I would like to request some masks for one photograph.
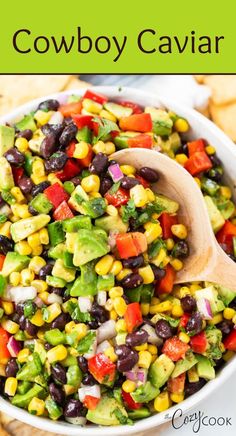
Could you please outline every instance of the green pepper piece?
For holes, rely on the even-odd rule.
[[[51,345],[56,346],[60,344],[64,344],[66,342],[65,335],[64,333],[59,330],[60,329],[54,328],[56,329],[53,329],[46,331],[44,336],[47,342]]]
[[[32,168],[33,162],[35,158],[35,156],[31,156],[33,155],[29,152],[26,152],[24,156],[25,156],[25,159],[24,168],[28,176],[30,176],[32,173]]]
[[[50,397],[48,397],[45,402],[45,406],[48,411],[49,415],[49,417],[53,420],[57,420],[63,413],[63,411],[61,407]]]
[[[73,218],[67,219],[62,222],[62,226],[64,231],[70,233],[76,232],[80,229],[92,229],[91,217],[87,216],[78,215]]]
[[[77,142],[84,141],[87,143],[91,143],[92,135],[92,131],[86,126],[81,129],[79,129],[76,135]]]
[[[41,397],[44,395],[45,391],[42,386],[40,386],[37,384],[36,383],[33,387],[24,394],[23,395],[19,394],[16,394],[12,399],[11,403],[15,406],[23,408],[27,408],[31,400],[35,397]]]
[[[35,377],[40,374],[42,370],[42,366],[40,358],[38,354],[39,353],[33,353],[32,357],[34,358],[23,365],[23,366],[18,372],[16,376],[17,380],[30,381],[34,382]]]
[[[115,280],[114,274],[106,274],[108,275],[98,276],[97,289],[99,291],[105,291],[110,290],[113,286],[114,288]]]
[[[52,203],[49,201],[45,194],[41,193],[39,193],[31,200],[30,205],[31,206],[39,213],[48,214],[51,210],[53,207]]]
[[[81,276],[76,279],[70,291],[70,295],[73,296],[85,296],[92,295],[92,296],[97,294],[97,275],[94,268],[96,263],[92,262],[88,263],[80,266],[81,274]]]
[[[62,225],[62,221],[55,221],[55,222],[48,224],[48,230],[50,242],[50,245],[55,246],[62,242],[64,242],[65,238],[65,234],[64,234]]]
[[[82,373],[78,365],[72,365],[68,368],[66,376],[67,378],[67,384],[76,387],[76,389],[80,386],[82,379]]]
[[[107,206],[104,198],[94,198],[88,201],[84,201],[82,204],[82,206],[86,214],[87,215],[92,218],[97,218],[103,215],[105,212]]]
[[[151,414],[150,410],[146,407],[142,407],[142,408],[135,410],[130,410],[128,411],[128,415],[130,419],[135,420],[146,418],[150,416]]]
[[[1,275],[0,276],[0,296],[1,298],[4,294],[5,289],[7,285],[7,279]]]
[[[32,383],[27,381],[23,381],[19,383],[18,382],[17,392],[18,394],[23,395],[31,389],[32,385]]]
[[[201,186],[204,192],[211,196],[215,196],[218,191],[220,187],[215,181],[207,178],[202,178],[201,182]]]

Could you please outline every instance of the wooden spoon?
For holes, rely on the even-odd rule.
[[[175,283],[180,283],[198,281],[207,281],[217,283],[236,291],[236,264],[226,254],[219,245],[214,235],[202,193],[190,174],[182,167],[173,160],[162,154],[154,150],[140,149],[124,149],[113,154],[113,158],[120,164],[129,164],[138,169],[145,166],[149,167],[156,170],[160,177],[159,181],[153,185],[154,190],[159,193],[165,195],[179,203],[180,207],[178,214],[180,221],[184,223],[188,229],[188,242],[190,250],[190,254],[188,258],[184,259],[184,266],[182,270],[177,273]]]

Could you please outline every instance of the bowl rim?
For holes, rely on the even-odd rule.
[[[208,381],[202,389],[192,396],[188,398],[181,403],[171,407],[165,411],[135,422],[133,426],[101,426],[91,425],[83,427],[71,424],[61,421],[56,422],[46,418],[30,415],[28,411],[14,406],[8,401],[0,397],[0,410],[8,414],[14,418],[40,429],[53,432],[60,434],[64,434],[68,431],[73,436],[81,435],[86,436],[119,435],[124,431],[127,435],[152,429],[165,423],[171,420],[175,412],[179,409],[185,413],[204,399],[214,391],[230,377],[236,370],[236,355],[233,359],[226,363],[219,372],[214,380]],[[107,95],[111,98],[115,98],[119,100],[120,97],[127,99],[132,99],[135,103],[138,97],[143,98],[153,104],[153,105],[167,107],[175,106],[179,112],[186,113],[197,121],[214,135],[218,136],[222,143],[236,159],[236,149],[235,145],[227,135],[219,129],[216,125],[201,114],[193,109],[174,101],[159,94],[154,95],[149,92],[139,90],[131,87],[105,86],[94,87],[89,86],[84,88],[59,92],[32,100],[18,107],[7,114],[0,117],[0,123],[12,122],[36,107],[40,102],[50,98],[58,99],[62,102],[67,97],[71,95],[83,95],[86,89],[91,88],[96,92]]]

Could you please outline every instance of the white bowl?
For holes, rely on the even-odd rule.
[[[170,420],[176,410],[181,408],[184,413],[195,406],[210,394],[218,389],[236,370],[236,357],[224,365],[224,367],[217,374],[217,378],[209,382],[198,392],[181,403],[174,406],[166,411],[136,422],[133,426],[102,427],[91,425],[84,427],[75,426],[64,422],[54,422],[46,418],[38,417],[31,415],[26,411],[12,405],[7,401],[0,397],[0,410],[21,421],[43,430],[54,432],[60,434],[69,434],[72,436],[117,436],[123,433],[130,434],[144,434],[144,432],[154,428]],[[236,193],[236,146],[223,132],[210,121],[194,110],[187,108],[176,102],[154,95],[131,88],[105,87],[92,88],[98,92],[106,95],[112,100],[129,100],[144,106],[164,106],[182,116],[188,120],[192,130],[188,133],[189,138],[204,138],[217,149],[217,154],[222,161],[225,169],[226,175],[225,180],[231,187],[235,195]],[[23,115],[36,108],[40,101],[50,98],[55,98],[63,103],[69,95],[73,94],[80,95],[84,95],[84,89],[79,90],[68,91],[52,95],[31,101],[8,114],[0,119],[0,124],[8,122],[11,123],[17,120]]]

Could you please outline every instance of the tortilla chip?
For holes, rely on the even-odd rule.
[[[217,105],[222,105],[230,103],[236,101],[236,75],[206,75],[204,79],[204,84],[209,86],[212,91],[212,102]]]
[[[210,112],[212,119],[233,141],[236,141],[236,122],[235,124],[236,116],[236,103],[230,104],[231,105],[226,105],[218,106],[212,103],[210,105]]]
[[[205,80],[206,75],[194,75],[195,80],[200,84],[203,84],[204,82],[204,78]]]

